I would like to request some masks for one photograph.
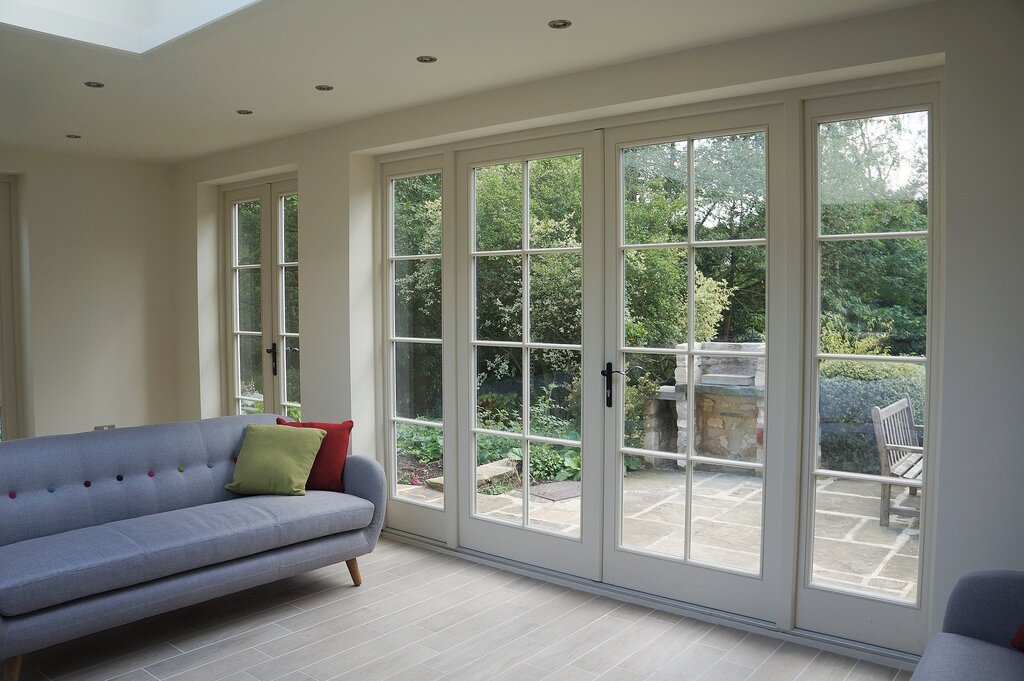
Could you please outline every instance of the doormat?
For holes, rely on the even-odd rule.
[[[581,496],[581,487],[580,482],[570,481],[546,483],[529,487],[531,496],[537,496],[552,501],[560,501]]]

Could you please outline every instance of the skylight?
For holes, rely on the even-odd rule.
[[[0,22],[31,30],[120,50],[141,54],[223,18],[260,0],[0,0]]]

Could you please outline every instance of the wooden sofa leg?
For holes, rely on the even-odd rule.
[[[17,656],[4,660],[3,667],[2,681],[18,681],[22,663],[22,656]]]
[[[357,560],[354,558],[346,561],[346,564],[353,582],[355,586],[360,586],[362,582],[361,576]]]

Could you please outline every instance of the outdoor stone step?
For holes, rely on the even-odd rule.
[[[516,463],[511,459],[506,458],[476,467],[477,487],[501,483],[515,476],[516,472]],[[444,491],[444,476],[426,480],[426,487],[440,491]]]

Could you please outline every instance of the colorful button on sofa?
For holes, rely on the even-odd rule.
[[[346,560],[354,582],[361,582],[355,558],[373,551],[383,524],[387,488],[381,466],[369,456],[348,456],[344,469],[344,493],[308,490],[303,496],[238,495],[226,490],[249,424],[275,424],[275,415],[253,415],[19,440],[0,443],[0,651],[6,681],[17,678],[22,654],[84,635]]]

